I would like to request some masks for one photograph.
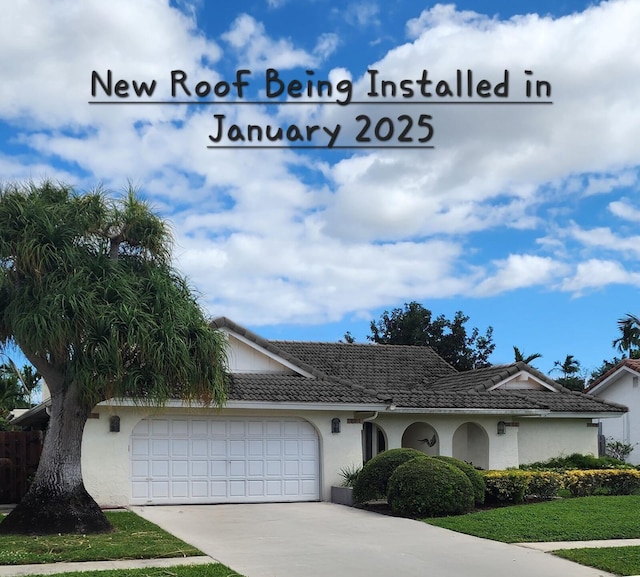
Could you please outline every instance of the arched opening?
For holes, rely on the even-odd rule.
[[[468,422],[459,426],[456,430],[453,437],[453,457],[472,464],[483,469],[489,469],[489,441],[488,434],[482,426],[472,422]]]
[[[386,436],[382,428],[375,423],[371,422],[365,422],[363,428],[363,450],[364,462],[368,461],[375,456],[387,449],[387,441]]]
[[[420,422],[413,423],[404,431],[401,444],[403,448],[413,448],[421,451],[428,455],[433,456],[439,455],[439,438],[437,432],[434,427],[427,423]]]

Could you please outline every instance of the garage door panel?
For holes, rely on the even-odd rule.
[[[211,477],[222,477],[226,478],[228,476],[227,465],[228,464],[226,460],[223,461],[218,460],[214,461],[211,461]]]
[[[246,423],[243,421],[230,421],[228,425],[228,432],[229,436],[246,436]]]
[[[264,442],[262,439],[256,440],[248,440],[248,455],[252,457],[262,457],[264,454]]]
[[[209,437],[209,420],[204,420],[198,419],[190,421],[191,429],[191,437],[199,436],[202,437]]]
[[[187,457],[189,454],[189,444],[188,440],[184,439],[173,439],[171,442],[171,457]]]
[[[151,425],[151,434],[155,436],[156,435],[168,435],[169,431],[169,419],[153,419]]]
[[[233,457],[244,457],[246,453],[246,444],[244,440],[228,440],[228,454]]]
[[[171,463],[171,475],[173,478],[180,477],[184,477],[188,478],[189,474],[189,465],[188,461],[184,460],[183,461],[173,460]]]
[[[210,444],[210,448],[211,448],[210,452],[211,456],[216,457],[221,456],[226,457],[227,453],[227,442],[224,440],[212,440]]]
[[[134,429],[131,440],[131,488],[133,504],[252,502],[315,500],[319,497],[318,437],[315,430],[308,422],[293,418],[289,419],[174,417],[160,417],[141,421]]]
[[[171,432],[172,436],[189,436],[189,423],[186,419],[180,420],[175,419],[171,421]]]

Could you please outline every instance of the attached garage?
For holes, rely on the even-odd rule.
[[[141,420],[134,428],[131,437],[131,503],[139,505],[152,504],[281,502],[286,501],[311,501],[319,499],[319,445],[317,432],[309,422],[295,418],[234,418],[195,416],[160,416]]]

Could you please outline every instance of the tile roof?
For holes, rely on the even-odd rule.
[[[586,390],[589,391],[593,389],[602,382],[608,378],[620,369],[624,367],[628,368],[636,372],[640,373],[640,360],[636,359],[624,359],[617,364],[608,371],[602,375],[597,379],[590,383]]]
[[[415,409],[472,409],[523,411],[546,411],[562,413],[620,413],[626,411],[626,407],[566,389],[542,373],[522,362],[462,372],[458,372],[428,347],[392,345],[329,343],[267,340],[223,317],[212,322],[215,328],[225,327],[311,374],[311,378],[298,375],[238,373],[230,375],[230,400],[278,402],[320,403],[393,404],[398,408]],[[524,370],[555,390],[488,389]]]

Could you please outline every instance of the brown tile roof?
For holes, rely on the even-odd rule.
[[[463,372],[458,372],[428,347],[389,345],[330,343],[267,340],[223,317],[214,321],[213,326],[232,330],[272,353],[279,356],[313,376],[265,374],[231,374],[230,400],[278,402],[376,404],[394,404],[397,408],[434,409],[474,409],[524,411],[533,410],[566,413],[582,413],[625,412],[625,407],[590,396],[565,389],[547,376],[522,362]],[[523,370],[551,386],[554,390],[488,389]]]
[[[613,367],[608,371],[602,375],[597,379],[590,383],[586,390],[586,391],[590,391],[621,368],[626,367],[636,372],[640,373],[640,360],[636,359],[623,359],[622,361]]]

